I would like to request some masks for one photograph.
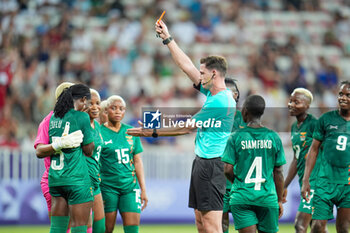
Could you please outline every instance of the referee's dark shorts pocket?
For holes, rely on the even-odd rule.
[[[211,181],[212,185],[222,194],[224,195],[226,192],[226,179],[224,173],[224,163],[220,160],[216,160],[214,164],[213,165],[213,171]]]

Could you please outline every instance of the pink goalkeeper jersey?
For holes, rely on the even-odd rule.
[[[39,144],[49,144],[49,127],[50,119],[53,113],[53,111],[51,111],[42,121],[39,126],[36,139],[34,145],[35,150],[37,146]],[[50,156],[44,158],[44,162],[46,170],[45,171],[42,177],[41,183],[44,180],[48,180],[48,175],[50,164]]]

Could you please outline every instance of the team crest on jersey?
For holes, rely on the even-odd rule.
[[[300,132],[300,139],[301,141],[305,141],[307,132]]]
[[[125,136],[127,140],[127,141],[131,147],[132,145],[133,147],[133,141],[132,136]]]

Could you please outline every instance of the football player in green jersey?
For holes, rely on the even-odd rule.
[[[299,184],[301,189],[307,153],[312,143],[312,136],[317,119],[313,115],[306,113],[313,99],[312,93],[308,90],[304,88],[296,88],[291,95],[288,105],[289,111],[291,116],[295,116],[297,120],[293,124],[291,130],[291,138],[294,154],[292,162],[290,165],[287,177],[286,177],[284,185],[283,202],[287,202],[286,198],[287,194],[287,189],[297,173],[299,177]],[[302,199],[295,219],[295,228],[297,233],[306,233],[312,217],[313,198],[310,198],[309,203]],[[312,183],[311,188],[311,193],[313,194],[315,190],[315,183],[318,169],[314,169],[310,182]]]
[[[50,119],[49,134],[50,142],[56,153],[51,156],[51,164],[49,172],[49,190],[52,197],[51,226],[50,233],[65,233],[67,229],[70,215],[71,218],[71,232],[87,232],[87,225],[92,205],[93,198],[90,178],[87,172],[88,169],[85,156],[92,156],[94,145],[90,123],[88,114],[80,111],[86,110],[87,100],[91,98],[90,89],[86,86],[82,84],[76,84],[65,90],[59,97],[54,109],[54,113]],[[81,146],[70,149],[62,149],[62,145],[61,136],[80,129],[84,136]]]
[[[112,233],[114,228],[118,209],[122,217],[124,233],[135,233],[139,232],[140,216],[141,211],[147,206],[148,199],[146,193],[146,189],[143,166],[140,154],[143,150],[140,138],[132,136],[126,134],[126,130],[133,127],[122,123],[126,109],[125,101],[119,96],[114,95],[107,99],[107,110],[108,120],[105,124],[101,126],[101,131],[104,142],[104,146],[101,153],[101,188],[104,204],[106,220],[106,233]]]
[[[100,188],[100,156],[103,144],[103,141],[100,128],[100,124],[96,120],[100,114],[100,96],[98,92],[94,89],[90,89],[91,93],[91,100],[89,106],[88,112],[90,119],[90,123],[93,130],[93,134],[95,146],[92,157],[86,157],[93,189],[94,196],[93,207],[93,221],[92,225],[93,229],[92,232],[97,233],[105,233],[105,220],[103,203]],[[89,221],[88,227],[91,227],[91,221]]]
[[[223,198],[223,214],[222,223],[223,233],[228,233],[229,229],[229,217],[230,207],[229,205],[230,195],[232,184],[230,181],[226,180],[226,192]],[[237,85],[235,80],[230,78],[225,78],[225,83],[227,88],[231,91],[236,102],[237,103],[238,103],[240,95],[240,93]],[[236,110],[234,120],[232,131],[233,132],[238,129],[246,126],[246,124],[243,120],[241,112],[238,110]]]
[[[308,201],[312,196],[310,184],[310,175],[315,165],[319,150],[322,143],[323,151],[323,155],[316,184],[316,192],[314,195],[314,212],[312,218],[311,232],[326,232],[326,225],[328,220],[333,218],[333,206],[337,205],[337,213],[336,226],[337,232],[349,232],[350,224],[350,81],[343,81],[340,86],[338,96],[339,109],[334,111],[327,112],[320,117],[315,127],[313,135],[313,141],[310,149],[308,153],[305,169],[302,188],[302,197]]]
[[[265,107],[265,101],[261,96],[255,95],[250,95],[243,104],[242,115],[244,120],[248,125],[244,128],[239,129],[232,133],[227,143],[222,159],[225,163],[225,176],[233,183],[230,200],[231,213],[233,214],[235,228],[241,233],[254,233],[258,230],[260,232],[278,232],[278,220],[283,214],[282,198],[283,190],[283,180],[282,165],[286,163],[282,143],[277,133],[269,129],[262,126],[260,118],[263,114]]]

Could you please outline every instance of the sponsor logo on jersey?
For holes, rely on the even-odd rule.
[[[305,141],[307,132],[300,132],[300,139],[301,141]]]
[[[338,129],[338,128],[337,124],[336,126],[330,125],[329,129]]]
[[[109,141],[105,141],[105,145],[113,143],[111,138]]]

